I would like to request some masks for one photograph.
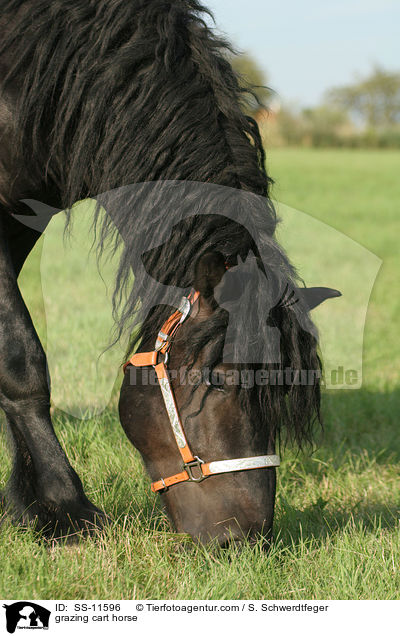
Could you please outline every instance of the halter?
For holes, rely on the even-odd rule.
[[[149,352],[136,353],[124,364],[124,373],[128,365],[139,367],[153,366],[155,370],[175,440],[183,462],[183,471],[151,483],[151,491],[156,492],[165,491],[171,486],[186,481],[199,483],[211,475],[260,468],[276,467],[280,465],[280,458],[276,455],[265,455],[215,461],[206,463],[192,452],[186,438],[167,370],[168,355],[174,336],[181,325],[191,313],[192,308],[199,299],[200,292],[192,290],[189,295],[183,297],[180,307],[166,320],[158,334],[154,350]],[[158,361],[160,354],[165,356],[162,361]]]

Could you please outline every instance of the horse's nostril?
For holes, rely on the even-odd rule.
[[[271,536],[259,536],[237,537],[231,537],[224,536],[220,537],[218,542],[220,548],[224,549],[233,548],[240,551],[247,545],[255,549],[260,548],[264,552],[268,552],[271,546]]]
[[[219,545],[221,549],[226,549],[234,547],[239,550],[242,549],[243,545],[243,539],[239,537],[221,537],[219,541]]]

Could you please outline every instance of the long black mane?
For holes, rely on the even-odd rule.
[[[61,207],[69,208],[80,199],[94,197],[111,213],[104,218],[98,213],[99,250],[110,244],[122,246],[114,297],[120,330],[133,328],[139,300],[154,293],[142,273],[142,263],[155,282],[184,289],[193,283],[193,268],[198,257],[208,249],[219,249],[229,262],[252,251],[261,257],[272,278],[279,279],[281,285],[295,285],[296,274],[273,237],[276,225],[275,209],[269,200],[271,181],[265,170],[265,158],[257,124],[241,110],[242,91],[238,79],[229,62],[230,47],[206,22],[208,11],[194,0],[55,0],[0,0],[1,24],[4,36],[0,45],[0,58],[6,61],[5,90],[16,95],[15,127],[17,147],[21,168],[30,171],[59,193]],[[262,386],[257,392],[266,423],[272,416],[300,443],[310,437],[311,424],[319,410],[319,385],[292,387],[287,393]],[[295,369],[320,369],[311,323],[305,310],[300,320],[290,307],[279,311],[284,363]],[[191,209],[191,218],[181,214],[172,220],[173,234],[162,231],[163,219],[174,207],[174,191],[165,206],[163,187],[148,189],[146,183],[167,182],[215,184],[251,194],[235,219],[214,220],[226,204],[226,199],[207,187],[201,198],[191,190],[176,195],[178,209]],[[156,332],[169,309],[162,304],[152,309],[138,338]],[[122,205],[112,205],[98,194],[133,184],[141,184]],[[211,337],[207,325],[199,336],[199,347]],[[266,340],[268,330],[261,320],[260,343]],[[251,233],[237,228],[243,214],[243,224]],[[135,285],[129,288],[132,269],[135,275]],[[150,233],[154,242],[143,241]]]
[[[246,189],[267,196],[269,183],[264,166],[264,155],[257,127],[240,109],[241,90],[236,76],[227,59],[228,45],[205,24],[204,15],[210,13],[195,0],[53,0],[1,0],[0,6],[5,28],[0,50],[8,59],[8,84],[18,83],[19,89],[16,117],[20,151],[30,165],[34,156],[40,166],[46,165],[48,178],[54,180],[61,192],[63,205],[68,207],[78,200],[127,184],[160,179],[178,179],[205,181]]]

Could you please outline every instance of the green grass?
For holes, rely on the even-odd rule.
[[[156,496],[152,495],[139,457],[126,440],[117,420],[114,398],[108,410],[99,417],[83,422],[56,411],[54,418],[56,430],[91,499],[111,515],[113,522],[104,535],[80,541],[76,546],[44,544],[36,541],[31,531],[21,531],[4,521],[0,535],[0,598],[119,598],[218,599],[245,598],[296,599],[400,599],[400,438],[398,434],[400,348],[395,321],[399,311],[397,244],[399,234],[400,164],[398,153],[387,151],[327,151],[283,149],[270,152],[268,167],[276,182],[274,198],[321,220],[366,247],[383,261],[372,294],[365,327],[362,389],[326,391],[323,396],[325,431],[318,451],[309,457],[286,451],[278,476],[274,544],[269,554],[246,546],[240,554],[233,548],[223,552],[193,546],[186,537],[172,533]],[[43,313],[37,278],[33,273],[37,252],[23,273],[23,289],[38,323]],[[2,435],[0,450],[0,480],[4,485],[9,469],[9,456]],[[303,251],[309,261],[313,243]]]

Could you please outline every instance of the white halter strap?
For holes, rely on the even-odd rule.
[[[278,455],[265,455],[213,461],[206,463],[197,456],[193,455],[185,435],[168,373],[167,364],[168,353],[172,343],[172,339],[179,327],[190,313],[193,306],[198,300],[200,293],[192,291],[188,297],[184,297],[180,308],[169,317],[162,327],[157,337],[154,351],[134,354],[124,366],[124,371],[129,364],[140,367],[147,366],[153,366],[156,372],[163,399],[177,446],[183,461],[183,471],[151,483],[151,491],[156,492],[164,491],[171,486],[185,481],[200,482],[212,475],[261,468],[268,468],[280,466],[280,459]],[[158,354],[164,354],[164,361],[158,362]]]

